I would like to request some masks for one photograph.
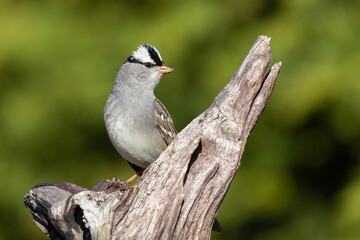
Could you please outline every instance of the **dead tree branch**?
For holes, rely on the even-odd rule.
[[[282,63],[276,63],[266,76],[267,69],[271,60],[272,52],[269,46],[270,38],[261,35],[255,43],[239,68],[233,75],[226,86],[215,99],[212,105],[180,132],[172,143],[161,155],[158,160],[148,167],[139,181],[130,190],[125,183],[116,180],[101,180],[90,190],[68,183],[49,183],[37,185],[29,191],[24,200],[26,206],[30,211],[38,227],[52,239],[209,239],[214,218],[221,203],[239,166],[247,138],[267,104]]]

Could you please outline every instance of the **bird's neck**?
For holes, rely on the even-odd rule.
[[[153,91],[149,89],[140,88],[136,88],[130,87],[125,84],[117,84],[119,85],[114,85],[112,92],[113,97],[123,106],[132,106],[138,108],[138,110],[146,112],[148,111],[152,111],[154,104],[156,98]],[[134,109],[128,108],[128,110],[132,111]]]

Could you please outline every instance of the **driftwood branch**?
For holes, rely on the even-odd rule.
[[[261,35],[255,43],[239,68],[233,75],[226,86],[215,99],[212,105],[180,132],[172,143],[161,155],[158,160],[148,167],[141,178],[130,190],[126,184],[116,179],[112,180],[101,180],[90,190],[68,183],[49,183],[37,185],[29,191],[24,200],[26,206],[31,213],[37,226],[52,239],[209,239],[212,225],[219,206],[223,199],[238,168],[247,138],[260,116],[268,101],[280,69],[281,63],[276,63],[266,75],[267,69],[271,60],[272,52],[269,46],[270,38]]]

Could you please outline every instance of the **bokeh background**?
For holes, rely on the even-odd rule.
[[[48,239],[32,222],[32,217],[23,204],[23,197],[31,187],[38,183],[53,181],[68,181],[89,188],[102,178],[128,179],[133,173],[113,148],[107,136],[103,122],[103,108],[119,67],[139,44],[150,43],[158,47],[166,64],[177,69],[174,73],[165,76],[155,92],[167,107],[179,131],[207,108],[235,71],[258,36],[267,35],[272,37],[273,62],[282,61],[283,65],[270,101],[249,139],[242,159],[242,163],[218,212],[218,218],[223,227],[223,235],[213,234],[213,239],[271,240],[276,239],[360,239],[360,83],[358,76],[360,64],[360,46],[359,1],[347,0],[250,0],[196,1],[192,0],[174,1],[102,1],[90,0],[40,1],[0,0],[0,239]]]

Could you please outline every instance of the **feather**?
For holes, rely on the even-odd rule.
[[[169,145],[175,137],[177,133],[177,132],[172,119],[170,115],[164,105],[157,98],[156,97],[155,102],[156,122],[156,126],[160,134],[167,145]]]

